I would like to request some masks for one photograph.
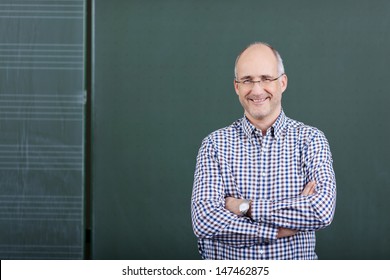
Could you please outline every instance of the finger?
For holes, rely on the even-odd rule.
[[[311,182],[309,182],[305,187],[301,194],[304,195],[308,195],[311,187]]]
[[[302,196],[303,195],[305,196],[310,195],[314,193],[316,184],[315,181],[311,181],[308,183],[307,184],[302,192]]]
[[[312,181],[312,183],[309,193],[309,195],[311,195],[315,193],[316,182],[314,181]]]
[[[311,181],[308,189],[308,194],[306,195],[313,195],[315,192],[316,183],[315,181]]]

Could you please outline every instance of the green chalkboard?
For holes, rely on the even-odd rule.
[[[93,37],[92,163],[91,193],[92,197],[92,259],[200,259],[191,226],[190,202],[196,156],[202,139],[214,130],[229,125],[244,114],[233,89],[233,68],[236,55],[247,45],[255,41],[264,41],[273,45],[282,55],[289,80],[289,85],[283,100],[284,111],[290,117],[319,128],[327,135],[333,155],[338,191],[336,214],[331,227],[317,233],[317,253],[320,259],[390,259],[390,205],[388,201],[390,194],[390,138],[388,106],[390,101],[388,81],[390,58],[390,2],[366,0],[294,1],[164,1],[94,0]]]

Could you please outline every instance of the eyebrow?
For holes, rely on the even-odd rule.
[[[253,77],[249,75],[242,77],[238,80],[242,80],[253,79]]]
[[[250,79],[253,80],[254,78],[254,77],[250,75],[247,75],[242,77],[238,80],[246,80]],[[263,78],[274,78],[270,75],[261,75],[258,77]]]

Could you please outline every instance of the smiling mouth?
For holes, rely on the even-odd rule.
[[[264,98],[249,98],[249,100],[253,102],[255,104],[261,104],[265,102],[268,98],[268,97]]]

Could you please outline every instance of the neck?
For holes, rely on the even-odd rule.
[[[263,136],[265,136],[267,132],[268,129],[272,126],[275,121],[265,122],[256,120],[255,122],[251,121],[251,122],[255,127],[261,131]]]
[[[263,136],[266,135],[267,131],[275,122],[279,116],[280,115],[280,111],[278,114],[274,116],[270,116],[262,118],[253,118],[248,115],[250,114],[246,114],[246,116],[251,123],[258,129],[261,131]]]

